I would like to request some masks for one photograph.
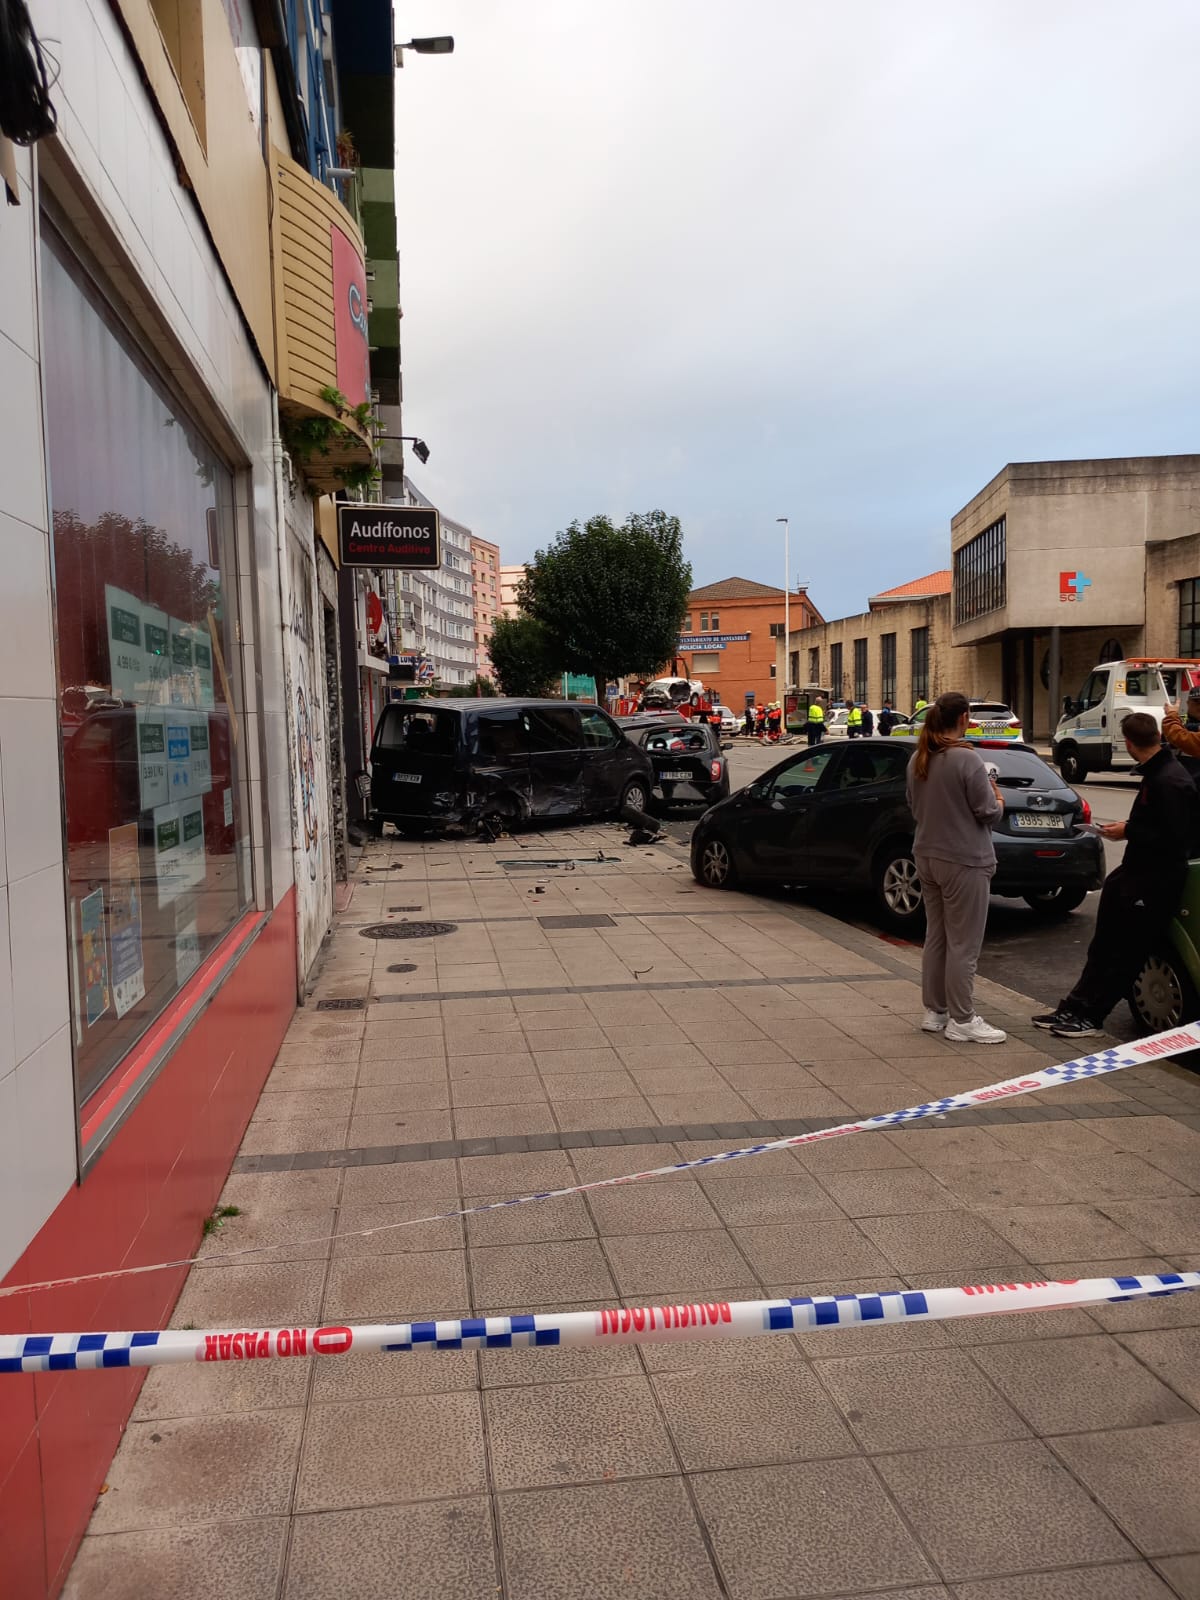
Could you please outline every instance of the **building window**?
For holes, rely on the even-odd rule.
[[[776,678],[776,663],[770,663],[769,674],[772,680]]]
[[[820,686],[820,647],[810,647],[809,652],[809,683],[813,686]]]
[[[1006,517],[1001,517],[955,553],[953,559],[954,616],[956,624],[966,623],[1004,606],[1006,602]]]
[[[839,642],[830,646],[830,683],[833,699],[842,699],[844,695],[844,681],[843,644]]]
[[[706,611],[700,613],[700,632],[708,632],[708,614]]]
[[[683,619],[682,632],[686,634],[690,634],[692,630],[692,618],[691,613],[687,613]]]
[[[714,633],[719,632],[720,625],[718,612],[712,612],[710,616],[710,631]]]
[[[778,639],[784,637],[785,630],[785,626],[783,622],[773,622],[769,624],[769,637],[773,639]]]
[[[693,654],[691,660],[691,674],[700,678],[718,674],[720,667],[720,652],[698,652]]]
[[[1179,653],[1184,656],[1200,656],[1200,578],[1180,582]]]
[[[913,701],[929,699],[929,631],[927,626],[911,630],[910,641],[910,650],[912,689]]]
[[[865,702],[868,695],[868,641],[865,637],[854,640],[854,698],[861,703]]]
[[[896,697],[897,636],[894,632],[881,636],[881,701],[894,705]]]
[[[47,228],[43,251],[46,420],[52,493],[54,606],[56,611],[75,1073],[80,1105],[100,1086],[245,911],[252,899],[242,759],[247,733],[241,698],[232,476],[141,354],[65,246]]]

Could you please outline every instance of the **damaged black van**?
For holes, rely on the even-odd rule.
[[[614,815],[626,807],[646,811],[654,782],[650,760],[599,706],[561,700],[481,699],[427,699],[388,704],[379,716],[371,751],[371,822],[378,833],[389,820],[403,833],[418,834],[450,824],[472,830],[484,821],[511,827],[546,818]]]

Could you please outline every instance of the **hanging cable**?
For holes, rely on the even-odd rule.
[[[42,47],[33,29],[25,0],[0,0],[0,132],[18,145],[29,145],[55,131],[57,126],[57,117],[49,95],[50,79]]]

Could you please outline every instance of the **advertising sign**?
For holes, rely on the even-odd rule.
[[[136,713],[137,736],[139,761],[140,809],[146,812],[167,803],[170,793],[167,763],[165,715],[162,711],[152,711],[139,708]]]
[[[678,650],[688,652],[723,649],[730,643],[749,641],[750,636],[748,632],[742,633],[716,633],[684,634],[679,637]]]
[[[109,931],[112,996],[117,1018],[124,1016],[145,994],[140,888],[140,864],[137,823],[132,823],[109,830]]]
[[[179,806],[169,804],[156,809],[153,815],[155,867],[159,907],[171,903],[183,893],[187,885],[181,848],[181,822]]]
[[[335,225],[331,224],[335,344],[337,387],[354,407],[371,398],[367,306],[367,284],[363,259],[348,237]]]
[[[440,566],[440,515],[435,508],[377,504],[366,505],[341,504],[337,507],[339,558],[342,566],[402,569],[435,569]]]
[[[82,976],[82,990],[87,1026],[91,1027],[108,1010],[110,1002],[109,983],[104,921],[104,893],[101,887],[79,901],[79,941]]]

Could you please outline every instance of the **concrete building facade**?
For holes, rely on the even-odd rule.
[[[1200,653],[1200,637],[1190,619],[1200,575],[1196,543],[1200,532],[1200,455],[1009,464],[951,519],[953,646],[1000,649],[999,692],[1037,737],[1048,737],[1057,723],[1064,694],[1076,694],[1091,668],[1103,659]]]
[[[765,704],[783,697],[782,658],[776,659],[784,631],[785,599],[782,589],[739,577],[732,577],[691,591],[678,647],[679,666],[686,677],[702,681],[709,690],[717,692],[721,702],[740,717],[748,704]],[[794,626],[819,624],[823,619],[804,589],[789,595],[790,616]]]

